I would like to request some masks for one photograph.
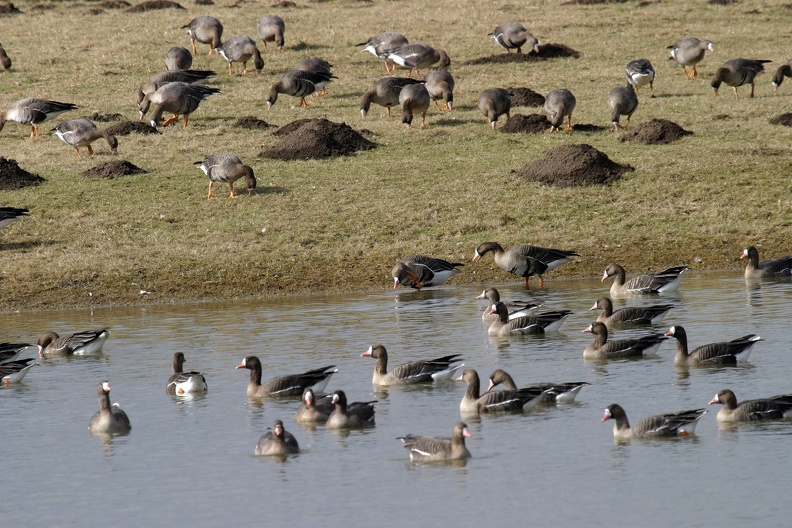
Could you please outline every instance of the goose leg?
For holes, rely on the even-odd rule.
[[[94,153],[91,144],[88,144],[87,147],[88,152],[91,157]]]
[[[736,85],[733,89],[736,98],[739,102],[739,97]],[[753,97],[753,92],[752,90],[751,97]]]
[[[168,126],[178,119],[178,116],[176,115],[172,116],[174,117],[169,118],[163,122],[161,126]]]
[[[697,77],[698,74],[697,73],[696,65],[693,65],[692,68],[691,75],[690,79]]]
[[[573,127],[571,123],[571,113],[568,117],[568,123],[566,128],[564,129],[567,131],[572,131],[573,129]]]
[[[438,111],[442,111],[442,110],[439,105],[437,101],[438,100],[434,100],[434,103]]]
[[[195,56],[197,53],[197,51],[195,43],[195,39],[193,38],[191,38],[192,51]]]
[[[237,196],[237,195],[234,191],[234,186],[232,182],[229,182],[230,192],[230,198],[236,198]]]
[[[754,98],[755,81],[752,81],[751,83],[751,87],[750,98]]]
[[[79,158],[83,157],[81,155],[78,147],[74,147],[76,151],[77,157]]]
[[[186,128],[188,124],[188,114],[184,114],[184,127]],[[176,117],[178,117],[177,115]]]
[[[655,98],[655,94],[653,88],[653,82],[654,81],[650,82],[651,98]]]
[[[307,102],[303,96],[301,99],[301,102],[299,106],[300,106],[304,108],[308,108],[309,106]]]

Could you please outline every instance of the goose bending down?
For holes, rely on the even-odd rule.
[[[735,395],[731,390],[727,389],[718,392],[713,399],[709,401],[709,405],[721,403],[723,406],[716,415],[717,422],[746,422],[768,420],[778,420],[792,417],[792,394],[774,396],[766,398],[743,401],[739,405]]]
[[[0,364],[2,364],[17,360],[20,354],[31,345],[27,344],[2,342],[4,343],[0,343]]]
[[[247,395],[252,398],[275,397],[288,397],[301,396],[306,387],[310,387],[317,393],[323,392],[331,376],[339,370],[332,365],[310,370],[300,374],[287,375],[274,378],[262,384],[262,369],[260,359],[255,356],[247,356],[235,369],[245,368],[251,370],[247,390]]]
[[[321,399],[317,401],[314,391],[311,387],[306,387],[303,392],[302,399],[302,403],[295,414],[295,422],[303,424],[314,424],[325,423],[334,409],[334,406],[327,397]]]
[[[635,90],[629,85],[615,87],[610,91],[608,99],[608,104],[611,111],[611,121],[614,127],[614,132],[623,128],[620,124],[620,116],[627,115],[627,125],[629,125],[631,117],[637,108],[638,104],[638,99]]]
[[[410,128],[415,114],[420,114],[422,117],[421,127],[425,126],[425,121],[426,113],[429,107],[431,98],[427,88],[422,84],[411,84],[402,88],[399,94],[399,103],[402,109],[402,123],[408,128]]]
[[[29,210],[24,208],[6,207],[0,207],[0,228],[6,227],[8,225],[19,220],[22,217],[28,215]]]
[[[464,396],[460,404],[460,413],[465,414],[498,413],[519,411],[535,407],[541,400],[544,391],[537,388],[526,388],[514,390],[489,391],[480,396],[480,379],[475,369],[465,369],[460,377],[455,381],[467,382],[467,388]]]
[[[6,71],[10,71],[12,66],[12,62],[6,51],[0,43],[0,66]]]
[[[704,57],[706,51],[714,51],[713,44],[710,40],[700,40],[694,37],[687,37],[678,40],[672,45],[667,47],[670,51],[670,58],[676,61],[682,67],[684,75],[688,79],[694,79],[697,75],[696,66]],[[687,67],[692,67],[690,74],[688,74]]]
[[[686,330],[681,326],[676,325],[671,327],[664,335],[676,338],[677,344],[674,365],[678,367],[699,367],[710,366],[733,365],[739,362],[747,361],[753,347],[758,341],[762,340],[760,336],[753,334],[746,335],[727,342],[717,342],[699,346],[688,354],[688,344]]]
[[[399,96],[402,88],[408,85],[420,83],[424,81],[403,77],[384,77],[375,82],[363,95],[360,104],[360,108],[361,118],[364,119],[369,111],[372,102],[386,108],[387,116],[390,117],[391,113],[391,107],[400,105],[399,100]]]
[[[182,71],[189,70],[192,64],[193,57],[189,50],[183,47],[175,46],[166,51],[165,62],[166,70],[177,71]]]
[[[371,37],[366,41],[357,45],[366,47],[361,51],[368,52],[384,61],[384,65],[387,73],[390,73],[396,69],[395,63],[391,69],[388,59],[389,50],[397,49],[409,44],[408,40],[403,34],[396,32],[385,32]]]
[[[499,117],[505,114],[507,117],[507,122],[510,117],[510,111],[512,102],[510,93],[506,90],[502,88],[490,88],[482,91],[478,96],[477,105],[479,109],[486,117],[489,125],[494,131]]]
[[[444,50],[434,48],[425,44],[418,43],[414,44],[409,44],[393,49],[387,50],[387,58],[397,65],[409,69],[406,76],[410,77],[414,71],[416,76],[420,75],[420,70],[428,68],[434,65],[439,69],[446,69],[450,64],[450,58]]]
[[[89,431],[93,434],[120,434],[125,433],[131,430],[130,420],[124,411],[116,404],[111,406],[110,399],[110,395],[111,388],[109,382],[104,381],[99,384],[98,394],[99,410],[92,417],[89,424]]]
[[[543,335],[548,332],[557,331],[560,326],[572,312],[568,310],[552,311],[545,312],[534,315],[521,316],[510,319],[506,305],[501,302],[493,303],[491,313],[496,314],[497,318],[490,326],[488,330],[488,335],[493,336],[534,335]]]
[[[592,333],[595,337],[594,341],[584,349],[583,358],[588,359],[603,360],[612,359],[635,358],[650,354],[654,354],[667,337],[662,334],[652,334],[638,338],[608,341],[608,331],[606,325],[600,322],[595,322],[582,331]]]
[[[442,380],[450,380],[458,370],[465,365],[456,363],[461,360],[460,354],[454,354],[427,360],[421,360],[404,363],[394,367],[389,373],[387,370],[388,354],[386,349],[382,344],[370,346],[360,357],[371,357],[377,360],[372,380],[372,384],[382,386],[403,385],[423,383],[429,383]]]
[[[147,81],[141,84],[137,94],[137,103],[141,111],[140,116],[141,120],[148,109],[150,102],[145,106],[145,110],[143,110],[142,104],[146,96],[153,93],[166,84],[173,82],[181,82],[191,84],[204,80],[217,74],[210,70],[169,70],[154,75]]]
[[[711,82],[714,93],[716,96],[722,83],[732,86],[736,99],[739,100],[737,87],[747,84],[751,86],[750,98],[754,98],[755,84],[755,77],[764,72],[764,64],[773,61],[769,60],[752,60],[739,58],[726,61],[715,73]]]
[[[208,387],[204,376],[198,371],[183,372],[183,366],[186,358],[182,352],[175,352],[173,358],[172,363],[173,373],[168,380],[166,387],[166,393],[181,395],[189,393],[203,393],[207,391]]]
[[[639,307],[627,307],[614,311],[612,300],[607,297],[601,297],[590,309],[589,311],[602,310],[596,321],[603,323],[610,328],[637,325],[658,324],[670,310],[675,306],[671,304],[654,305]]]
[[[450,438],[444,437],[432,437],[409,434],[398,438],[408,452],[412,461],[441,461],[462,460],[472,457],[465,444],[465,438],[472,437],[465,422],[459,421],[454,425]]]
[[[527,287],[530,277],[536,275],[542,287],[544,282],[543,275],[561,265],[573,261],[579,254],[575,251],[547,248],[529,244],[516,246],[505,251],[498,242],[486,242],[479,245],[474,252],[473,262],[477,261],[489,252],[493,253],[495,262],[501,269],[519,277],[523,277]]]
[[[498,319],[497,313],[492,312],[493,305],[498,302],[502,302],[506,307],[508,311],[508,320],[521,317],[532,315],[543,305],[524,301],[502,301],[499,292],[496,288],[486,288],[480,295],[476,297],[477,300],[488,299],[488,304],[482,315],[482,320],[486,322],[491,323]]]
[[[78,158],[82,157],[79,150],[80,147],[86,147],[88,151],[89,155],[93,155],[92,142],[100,138],[104,138],[111,150],[112,154],[117,154],[118,141],[115,136],[109,133],[106,128],[100,130],[93,121],[85,118],[80,118],[59,123],[55,129],[55,135],[61,140],[75,148]]]
[[[153,93],[146,96],[141,103],[141,114],[145,114],[152,102],[158,105],[151,118],[150,125],[154,127],[160,126],[160,121],[164,112],[173,113],[172,117],[161,123],[162,126],[167,126],[178,120],[180,116],[184,116],[184,127],[188,126],[188,116],[197,109],[207,96],[220,93],[220,89],[212,87],[181,82],[172,82],[164,85]]]
[[[653,82],[655,78],[655,69],[648,59],[643,58],[628,62],[625,68],[626,77],[629,84],[638,96],[638,88],[649,85],[651,92],[650,98],[654,98],[655,94],[653,88]]]
[[[255,451],[256,456],[284,455],[299,454],[300,450],[297,440],[293,435],[285,430],[281,420],[275,420],[270,431],[261,436],[256,446]]]
[[[748,259],[744,274],[746,278],[754,278],[792,275],[792,255],[787,256],[772,260],[768,260],[760,262],[758,250],[753,246],[744,249],[739,259]]]
[[[341,390],[338,390],[333,393],[331,400],[335,408],[328,418],[325,426],[329,429],[348,429],[370,427],[375,425],[375,410],[373,405],[376,401],[364,402],[355,402],[348,405],[345,393]]]
[[[455,81],[452,75],[446,70],[437,69],[429,71],[425,76],[425,86],[437,109],[441,110],[437,100],[444,100],[444,105],[442,110],[453,110],[453,93],[455,86]]]
[[[251,196],[254,194],[257,183],[253,169],[249,166],[244,164],[237,155],[229,154],[217,154],[208,156],[203,161],[195,162],[209,179],[209,184],[208,199],[212,199],[212,188],[214,183],[219,182],[223,182],[228,183],[230,190],[230,198],[235,198],[238,196],[234,190],[234,182],[244,177],[246,181],[247,194]]]
[[[101,354],[104,343],[108,337],[110,332],[107,328],[103,329],[79,332],[61,337],[56,333],[51,331],[43,334],[39,337],[37,342],[39,354],[42,358],[46,355],[96,355]]]
[[[241,62],[243,65],[243,74],[247,74],[247,62],[252,59],[257,73],[260,73],[264,66],[264,62],[254,40],[246,35],[234,35],[215,49],[222,57],[228,61],[229,70],[229,74],[233,75],[232,62]]]
[[[337,77],[331,73],[315,71],[292,70],[283,74],[279,80],[271,86],[266,102],[268,111],[274,105],[278,98],[278,94],[284,94],[301,98],[299,106],[306,108],[309,106],[305,100],[306,96],[316,93]]]
[[[529,32],[522,24],[515,22],[510,22],[496,27],[488,36],[492,38],[509,53],[512,49],[516,49],[518,53],[522,53],[522,47],[526,45],[531,48],[538,56],[539,52],[539,40]]]
[[[792,77],[792,59],[788,59],[787,62],[777,69],[773,77],[772,81],[772,85],[774,93],[776,93],[778,88],[782,84],[785,77]]]
[[[658,273],[650,273],[637,276],[625,282],[626,274],[624,268],[618,264],[612,263],[607,266],[601,279],[601,283],[610,277],[615,277],[610,289],[610,294],[612,298],[634,295],[668,293],[677,291],[681,282],[682,274],[688,266],[677,266],[669,268]]]
[[[571,122],[571,117],[576,105],[576,98],[568,89],[557,89],[549,92],[545,99],[544,108],[545,112],[550,116],[551,127],[549,132],[559,131],[565,117],[569,120],[564,130],[571,131],[573,128]]]
[[[601,421],[604,422],[610,419],[614,419],[613,435],[615,440],[626,440],[634,438],[652,438],[686,436],[694,434],[697,423],[707,411],[702,408],[651,416],[640,421],[634,426],[630,426],[626,413],[619,404],[611,404],[606,408]]]
[[[277,48],[278,52],[283,52],[285,27],[285,23],[282,18],[276,15],[266,15],[259,18],[257,22],[257,31],[258,35],[262,40],[266,51],[268,42],[273,42]]]
[[[216,18],[209,16],[200,16],[190,21],[187,25],[182,26],[181,29],[187,29],[191,40],[192,50],[193,55],[197,53],[195,41],[206,44],[210,44],[209,55],[211,55],[213,50],[221,44],[223,29],[222,23]]]
[[[454,275],[461,271],[457,268],[465,265],[460,263],[452,263],[444,260],[422,255],[415,255],[401,260],[395,265],[391,272],[394,279],[394,290],[400,285],[407,286],[417,289],[441,285]]]
[[[6,361],[0,364],[0,382],[4,385],[9,385],[13,383],[17,383],[21,381],[32,367],[39,364],[35,362],[35,358],[26,358],[28,359]]]
[[[532,383],[524,387],[529,388],[543,390],[540,402],[545,404],[566,403],[573,402],[580,391],[589,382],[563,382],[559,383],[547,382]],[[501,369],[497,369],[491,373],[489,380],[489,385],[487,390],[490,391],[495,387],[502,384],[505,389],[516,391],[518,388],[512,377],[505,371]]]
[[[31,127],[31,138],[40,137],[39,125],[44,122],[57,116],[65,112],[77,109],[75,104],[37,98],[28,98],[16,101],[9,109],[4,112],[0,113],[0,132],[7,121],[12,121],[22,124],[29,124]]]

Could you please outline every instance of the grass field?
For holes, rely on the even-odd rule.
[[[0,40],[15,64],[10,72],[0,73],[0,110],[27,96],[73,102],[80,108],[41,126],[42,138],[29,139],[30,128],[8,122],[0,134],[0,154],[47,179],[41,186],[0,193],[0,205],[30,208],[30,216],[0,232],[0,310],[218,299],[327,291],[353,291],[390,288],[390,269],[398,258],[421,253],[467,264],[454,283],[511,280],[487,257],[471,265],[474,247],[491,239],[505,246],[528,243],[579,251],[583,259],[548,276],[595,276],[612,260],[632,272],[689,262],[696,269],[742,269],[736,258],[745,245],[757,245],[763,258],[788,253],[792,205],[790,128],[769,124],[768,119],[792,110],[792,79],[773,93],[770,83],[774,71],[790,57],[789,0],[711,5],[704,0],[612,3],[586,6],[557,1],[520,2],[341,0],[296,3],[296,7],[276,7],[264,2],[182,4],[185,8],[132,13],[95,3],[14,1],[22,13],[0,17]],[[97,113],[118,113],[136,120],[135,92],[141,83],[164,68],[163,56],[172,45],[190,47],[184,24],[204,13],[222,20],[226,36],[246,34],[256,38],[256,19],[272,12],[287,21],[285,52],[264,51],[263,73],[229,76],[225,61],[200,44],[192,67],[219,72],[209,84],[222,89],[191,116],[189,127],[167,126],[159,136],[120,136],[118,155],[149,172],[105,181],[86,179],[81,172],[114,158],[100,139],[93,158],[76,159],[73,149],[49,133],[59,121]],[[654,146],[619,141],[619,132],[593,132],[521,135],[492,132],[475,106],[478,93],[487,87],[527,87],[543,94],[565,86],[578,98],[573,122],[609,126],[608,91],[624,81],[624,64],[641,56],[650,59],[657,69],[654,100],[643,95],[628,130],[653,118],[666,118],[695,133],[673,144]],[[387,120],[384,108],[374,105],[364,122],[359,118],[360,95],[385,73],[381,62],[355,45],[385,30],[401,31],[413,42],[424,42],[447,51],[456,83],[455,110],[441,113],[430,108],[426,127],[405,131],[397,115]],[[270,130],[252,131],[230,127],[235,120],[250,114],[279,127],[299,118],[321,117],[371,131],[378,148],[354,156],[326,161],[277,162],[256,156],[277,141]],[[517,180],[512,173],[555,146],[584,142],[637,169],[607,187],[554,188]],[[504,52],[486,35],[506,21],[521,21],[544,43],[561,43],[581,52],[582,57],[508,65],[464,65],[467,61]],[[328,96],[309,100],[309,109],[296,108],[297,99],[282,95],[270,112],[264,103],[270,84],[307,56],[321,56],[333,64],[336,77]],[[258,182],[257,195],[230,200],[221,184],[216,199],[206,200],[206,178],[192,163],[220,152],[233,152],[254,168]],[[773,60],[758,81],[754,100],[743,86],[739,102],[726,85],[715,98],[708,81],[724,61],[736,57]],[[716,49],[699,64],[699,78],[687,81],[665,49],[683,35],[711,39]],[[517,107],[512,113],[538,113],[541,109]]]

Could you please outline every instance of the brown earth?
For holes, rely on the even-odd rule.
[[[552,58],[566,57],[579,58],[581,53],[563,44],[548,43],[539,45],[539,54],[529,53],[506,53],[477,58],[464,62],[465,65],[500,64],[526,63],[546,60]]]
[[[772,118],[769,120],[770,124],[780,125],[785,126],[792,126],[792,113],[785,113]]]
[[[671,121],[663,119],[652,119],[652,120],[641,124],[634,129],[626,133],[621,137],[621,141],[632,140],[647,144],[667,144],[675,141],[687,135],[692,135],[693,133],[684,129]]]
[[[117,121],[124,118],[123,114],[116,113],[102,114],[95,112],[89,116],[84,117],[95,122],[106,122]]]
[[[124,0],[109,0],[102,3],[98,6],[107,9],[121,9],[130,7],[132,5]]]
[[[12,2],[7,2],[5,3],[0,3],[0,15],[13,14],[18,14],[23,12],[15,7]]]
[[[606,131],[610,130],[610,127],[598,125],[590,124],[578,124],[573,122],[573,127],[574,131],[581,132],[599,132]]]
[[[356,131],[344,123],[335,123],[325,119],[301,119],[288,124],[276,131],[274,135],[282,138],[269,149],[258,155],[262,157],[287,161],[293,160],[324,159],[340,156],[350,155],[360,150],[367,150],[375,148],[376,144],[366,139]]]
[[[45,181],[45,179],[36,174],[32,174],[25,170],[19,167],[18,163],[14,160],[0,156],[0,190],[8,191],[39,184]]]
[[[271,125],[264,121],[253,116],[245,116],[238,119],[233,123],[232,127],[238,128],[251,129],[263,129],[270,128],[276,125]]]
[[[171,9],[178,9],[182,10],[186,8],[177,3],[169,0],[150,0],[128,8],[125,12],[136,13],[145,12],[154,10]]]
[[[505,124],[499,130],[504,133],[528,133],[532,134],[541,133],[548,131],[550,127],[550,123],[546,116],[539,114],[531,114],[525,115],[521,114],[517,114],[511,116]]]
[[[132,133],[145,134],[158,134],[162,133],[155,128],[146,123],[138,121],[123,121],[125,122],[118,123],[107,128],[107,130],[111,135],[122,136],[128,135]]]
[[[110,162],[104,163],[83,172],[84,176],[94,179],[111,179],[122,176],[136,174],[144,174],[146,171],[125,160],[115,160]]]
[[[510,93],[512,106],[539,107],[543,106],[545,101],[545,97],[537,92],[525,87],[510,87],[505,89]]]
[[[528,180],[556,186],[567,187],[580,186],[609,183],[618,179],[623,172],[635,170],[631,167],[621,165],[613,161],[604,153],[587,144],[577,144],[560,146],[549,150],[542,157],[514,172],[519,176]]]

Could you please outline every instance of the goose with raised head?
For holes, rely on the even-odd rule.
[[[489,252],[493,253],[495,262],[501,269],[519,277],[524,277],[526,287],[530,278],[535,275],[538,277],[540,288],[544,283],[543,275],[563,264],[574,261],[574,257],[580,256],[576,251],[547,248],[529,244],[515,246],[505,251],[498,242],[486,242],[479,245],[474,252],[473,262],[477,261]]]
[[[183,352],[175,352],[173,358],[172,363],[173,373],[168,380],[166,386],[166,394],[172,394],[181,395],[193,393],[204,393],[209,389],[204,376],[200,372],[194,371],[184,372],[183,367],[186,360]]]
[[[540,382],[523,386],[526,388],[543,390],[540,402],[545,404],[566,403],[573,402],[580,391],[588,382]],[[514,391],[519,390],[513,379],[507,372],[502,369],[497,369],[490,374],[487,391],[491,391],[495,387],[502,384],[505,389]]]
[[[717,413],[716,418],[719,422],[748,422],[768,420],[778,420],[792,417],[792,394],[780,395],[764,398],[744,401],[739,403],[734,393],[729,388],[718,392],[713,399],[709,401],[709,405],[722,404],[723,408]]]
[[[190,37],[193,54],[197,54],[196,42],[210,45],[208,55],[211,55],[213,50],[219,46],[222,40],[223,26],[221,22],[216,18],[209,16],[200,16],[193,19],[187,24],[181,27],[181,29],[187,29]]]
[[[668,268],[660,272],[644,274],[634,277],[625,282],[626,272],[620,264],[611,263],[606,268],[601,279],[601,283],[609,278],[615,277],[610,289],[610,298],[622,297],[632,295],[640,295],[677,292],[682,278],[682,274],[688,267],[684,265]]]
[[[49,355],[97,355],[102,353],[103,346],[110,333],[107,328],[97,330],[83,331],[61,337],[55,332],[50,331],[43,334],[39,337],[37,343],[39,355],[42,357]]]
[[[664,335],[677,339],[677,346],[673,364],[677,367],[698,367],[732,365],[747,361],[753,347],[758,341],[762,340],[760,336],[754,334],[750,334],[725,342],[718,342],[706,344],[698,347],[688,353],[688,343],[686,330],[682,326],[674,325]]]
[[[760,262],[758,250],[753,245],[741,251],[740,259],[748,259],[745,269],[744,274],[746,278],[756,278],[769,277],[788,276],[792,275],[792,255],[790,255],[774,259]]]
[[[354,402],[348,405],[346,394],[342,390],[338,390],[333,393],[331,400],[335,408],[328,418],[325,426],[329,429],[352,429],[370,427],[375,425],[375,410],[373,405],[376,401],[364,402]]]
[[[669,304],[642,306],[630,306],[614,311],[612,300],[608,297],[601,297],[590,309],[590,311],[602,310],[596,321],[603,323],[610,328],[637,325],[641,325],[658,324],[675,305]]]
[[[317,399],[313,390],[311,387],[306,387],[303,391],[302,398],[302,402],[295,414],[295,422],[302,424],[316,424],[325,423],[334,409],[334,406],[328,397]]]
[[[594,341],[584,349],[583,355],[584,359],[603,360],[614,359],[637,358],[656,353],[662,342],[668,338],[662,334],[657,333],[641,337],[612,341],[608,341],[608,330],[604,323],[596,322],[581,331],[591,333],[595,336]]]
[[[751,89],[749,97],[753,99],[755,90],[755,80],[756,76],[764,72],[764,64],[771,62],[771,60],[754,60],[738,58],[726,61],[715,73],[712,79],[711,84],[715,95],[718,95],[718,91],[722,83],[732,86],[736,99],[739,100],[739,96],[737,87],[750,83]]]
[[[131,423],[126,413],[117,404],[111,405],[110,400],[110,394],[111,388],[108,381],[104,381],[99,384],[98,392],[99,410],[92,417],[89,424],[89,431],[93,434],[123,434],[131,431]]]
[[[371,357],[377,360],[372,380],[373,385],[384,386],[403,385],[425,383],[431,383],[437,381],[450,380],[459,369],[464,366],[464,363],[458,363],[461,359],[459,353],[431,359],[407,362],[394,367],[388,373],[388,352],[382,344],[371,345],[360,357]]]
[[[714,51],[713,43],[708,40],[703,40],[693,37],[687,37],[677,40],[673,45],[668,46],[669,52],[669,59],[675,60],[682,68],[686,79],[693,79],[698,75],[696,66],[704,57],[706,51]],[[687,67],[691,66],[691,71],[688,75]]]
[[[550,117],[550,124],[551,122],[550,132],[560,130],[566,116],[568,122],[565,130],[570,131],[573,129],[571,121],[572,115],[576,105],[576,98],[568,89],[557,89],[549,92],[546,97],[543,108]]]
[[[295,437],[290,433],[286,431],[282,421],[278,419],[273,422],[271,430],[260,437],[254,452],[255,456],[280,456],[294,454],[298,454],[300,451],[299,445]]]
[[[570,310],[550,311],[545,312],[534,315],[528,315],[509,319],[508,309],[505,304],[501,302],[495,302],[491,309],[491,313],[496,314],[497,318],[488,329],[488,335],[492,336],[543,335],[548,332],[553,332],[559,330],[558,329],[572,312]]]
[[[510,22],[496,27],[488,36],[492,38],[510,54],[512,49],[516,49],[518,53],[522,53],[522,47],[526,45],[533,50],[535,54],[539,55],[539,40],[534,36],[521,24],[517,22]]]
[[[508,122],[512,103],[511,95],[508,91],[502,88],[490,88],[482,91],[478,96],[477,103],[478,108],[485,116],[492,130],[496,130],[496,124],[500,116],[505,114]]]
[[[480,395],[480,379],[475,369],[465,369],[462,375],[455,380],[467,383],[467,388],[464,396],[460,404],[460,413],[465,414],[500,413],[520,411],[533,408],[541,401],[544,391],[539,389],[529,388],[510,390],[490,391]]]
[[[55,129],[54,134],[63,141],[74,148],[79,159],[83,156],[80,153],[80,147],[86,147],[89,155],[93,155],[92,143],[98,139],[103,138],[110,148],[113,154],[117,154],[118,141],[116,137],[108,132],[107,128],[99,129],[94,122],[86,118],[79,118],[59,123]]]
[[[497,312],[493,313],[492,308],[495,303],[502,302],[506,307],[508,311],[508,316],[509,320],[519,317],[534,315],[537,310],[544,305],[525,301],[503,301],[497,288],[486,288],[480,295],[476,297],[476,300],[487,299],[488,303],[482,315],[482,320],[486,322],[491,323],[498,319]]]
[[[443,461],[462,460],[472,457],[465,444],[465,438],[472,437],[465,422],[459,421],[454,425],[450,438],[444,437],[433,437],[409,434],[398,438],[408,452],[412,461]]]
[[[441,285],[454,275],[460,272],[458,268],[465,265],[461,263],[452,263],[445,260],[422,255],[414,255],[400,260],[393,268],[391,273],[394,280],[393,290],[400,285],[417,289]]]
[[[403,77],[384,77],[375,82],[363,95],[360,104],[361,119],[365,119],[372,103],[377,104],[386,108],[387,116],[391,117],[391,107],[400,106],[399,98],[402,88],[408,85],[421,83],[423,81],[411,78]]]
[[[11,121],[21,124],[29,124],[31,127],[31,138],[40,137],[39,125],[44,122],[57,116],[65,112],[77,109],[75,104],[37,98],[27,98],[16,101],[8,110],[0,113],[0,131],[2,130],[6,122]]]
[[[617,404],[611,404],[606,408],[601,421],[614,420],[613,435],[615,440],[627,440],[635,438],[643,438],[682,437],[694,434],[699,420],[708,412],[704,409],[694,409],[651,416],[643,419],[631,427],[624,409]]]
[[[247,390],[247,395],[252,398],[275,397],[273,398],[301,396],[306,387],[310,387],[317,393],[322,393],[327,385],[331,376],[339,370],[332,365],[310,370],[300,374],[294,374],[276,377],[262,384],[262,367],[259,358],[255,356],[246,356],[235,369],[250,369],[250,375]]]
[[[262,40],[266,51],[267,49],[267,42],[274,42],[278,52],[283,52],[284,43],[285,23],[282,18],[276,15],[266,15],[259,18],[257,22],[257,31],[258,35]]]

